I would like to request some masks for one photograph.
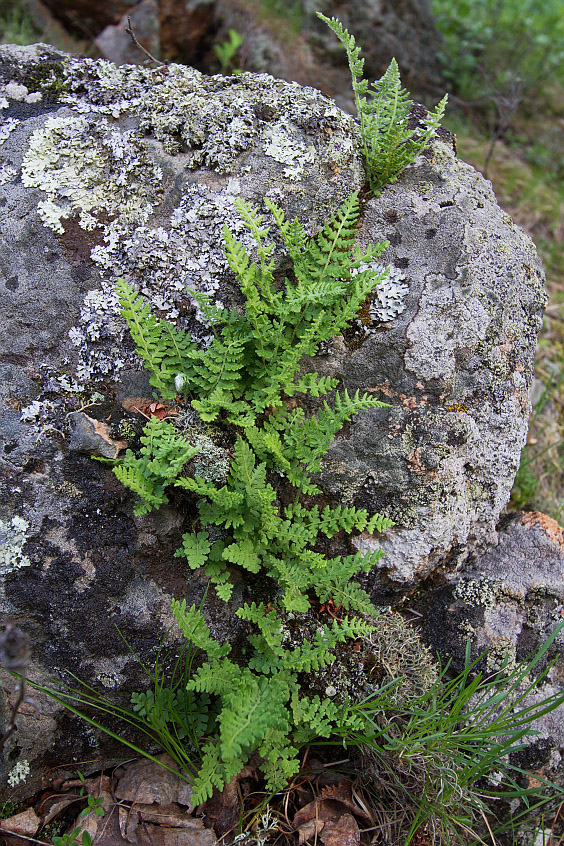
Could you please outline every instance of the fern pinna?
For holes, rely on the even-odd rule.
[[[409,128],[410,111],[413,104],[407,91],[402,88],[397,62],[393,58],[383,77],[371,84],[363,78],[364,60],[360,57],[361,49],[356,46],[355,38],[345,29],[340,21],[317,12],[318,17],[329,26],[346,49],[351,76],[356,108],[359,117],[363,148],[369,185],[373,193],[378,195],[384,185],[395,181],[408,164],[414,161],[428,144],[444,116],[448,95],[444,96],[424,122],[424,127]]]
[[[185,557],[191,569],[204,568],[219,597],[227,601],[232,596],[232,568],[265,575],[272,581],[272,607],[252,604],[236,613],[258,629],[249,641],[254,651],[245,667],[237,666],[215,647],[199,611],[175,604],[175,616],[185,637],[210,658],[194,675],[188,689],[220,697],[219,736],[202,746],[202,766],[195,790],[202,799],[237,773],[251,753],[259,753],[269,786],[276,789],[297,767],[293,734],[302,738],[329,731],[330,721],[340,719],[342,708],[314,700],[302,705],[297,675],[331,663],[337,641],[358,635],[366,624],[354,619],[321,627],[319,638],[295,651],[283,648],[279,614],[307,613],[314,598],[322,604],[330,599],[356,615],[374,612],[367,595],[352,578],[373,566],[382,553],[329,557],[319,550],[319,538],[355,531],[379,532],[393,525],[386,517],[353,507],[306,505],[303,498],[323,494],[313,477],[337,432],[358,412],[384,405],[368,394],[337,392],[337,379],[299,372],[305,356],[314,356],[322,342],[347,328],[386,271],[372,269],[385,244],[359,249],[355,242],[359,211],[358,195],[352,194],[315,237],[309,237],[301,223],[287,221],[278,207],[265,201],[293,263],[293,276],[276,283],[272,244],[262,216],[245,201],[234,203],[255,241],[259,261],[253,262],[243,244],[225,227],[226,258],[239,283],[245,300],[244,311],[217,309],[207,297],[191,292],[214,335],[209,347],[200,348],[167,321],[158,321],[131,287],[122,280],[117,283],[123,312],[139,353],[152,373],[151,383],[165,399],[189,403],[204,424],[223,425],[231,444],[231,465],[223,485],[190,472],[190,462],[198,450],[169,423],[154,420],[147,424],[138,457],[130,449],[114,469],[119,479],[140,497],[135,513],[145,513],[167,501],[166,488],[173,486],[197,496],[199,525],[186,532],[176,556]],[[300,395],[319,400],[316,410],[307,412],[293,398]],[[279,496],[278,484],[284,484],[284,505]],[[319,399],[333,393],[333,402]]]

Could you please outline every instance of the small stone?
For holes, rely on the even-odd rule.
[[[82,412],[78,412],[73,415],[75,425],[68,448],[72,451],[96,455],[114,460],[121,451],[127,448],[127,440],[116,440],[111,437],[111,429],[106,423],[94,419]]]
[[[4,820],[0,821],[0,831],[3,831],[28,837],[33,837],[38,829],[40,823],[40,819],[32,808],[28,809]]]

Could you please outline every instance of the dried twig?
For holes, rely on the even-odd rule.
[[[125,31],[130,37],[134,45],[140,50],[153,62],[161,66],[164,66],[164,63],[154,57],[151,53],[147,51],[145,47],[140,43],[135,35],[132,27],[131,18],[128,16],[127,20],[128,24]]]

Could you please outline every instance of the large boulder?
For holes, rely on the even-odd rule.
[[[260,206],[267,196],[315,232],[346,197],[366,184],[357,123],[317,91],[261,75],[203,77],[197,70],[175,65],[154,70],[67,57],[41,44],[30,48],[0,47],[2,269],[0,305],[4,318],[0,337],[2,453],[0,457],[1,611],[32,635],[35,670],[72,671],[117,693],[135,687],[135,661],[115,630],[117,624],[135,651],[150,660],[171,623],[170,597],[201,599],[205,581],[174,554],[184,527],[186,503],[176,502],[152,515],[133,518],[132,500],[107,466],[91,460],[90,453],[114,456],[135,434],[152,394],[119,312],[113,281],[120,275],[137,285],[155,312],[178,322],[204,344],[209,333],[186,290],[187,284],[229,305],[242,302],[223,254],[222,228],[226,224],[252,247],[232,203],[239,196]],[[508,497],[526,435],[534,350],[544,302],[543,274],[533,244],[500,209],[489,184],[469,166],[457,160],[447,132],[394,183],[364,205],[359,242],[390,241],[381,261],[393,269],[348,333],[329,342],[313,364],[319,372],[337,374],[348,391],[367,390],[391,406],[360,414],[332,445],[319,478],[328,498],[387,513],[397,524],[385,537],[360,536],[353,542],[364,550],[381,544],[387,555],[366,581],[375,602],[384,605],[401,597],[447,561],[452,568],[493,541],[496,523]],[[28,758],[36,775],[43,766],[83,753],[97,740],[89,729],[69,728],[60,714],[30,709],[22,715],[11,758]],[[210,599],[208,611],[216,637],[236,639],[239,628],[223,604]],[[280,272],[288,272],[283,253],[277,250]]]

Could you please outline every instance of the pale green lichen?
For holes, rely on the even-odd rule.
[[[517,665],[516,652],[516,644],[508,637],[501,636],[494,638],[490,642],[486,656],[486,670],[488,674],[492,673],[496,673],[503,669],[504,674],[510,675]]]
[[[265,141],[264,152],[270,157],[283,164],[288,165],[284,169],[284,176],[289,179],[294,180],[302,176],[306,165],[314,163],[316,157],[315,148],[310,144],[306,144],[287,119],[283,118],[275,124],[267,128],[264,135]]]
[[[461,600],[469,605],[490,608],[494,606],[503,594],[504,590],[504,582],[500,580],[490,579],[486,577],[481,577],[476,579],[461,579],[456,586],[453,594],[455,598]]]
[[[30,565],[30,560],[22,551],[27,539],[26,534],[30,524],[24,518],[15,515],[8,524],[0,519],[0,575],[4,575],[19,569]]]
[[[48,196],[38,204],[38,212],[45,225],[58,233],[64,233],[62,219],[77,216],[79,224],[84,230],[103,229],[105,233],[126,231],[129,227],[142,224],[148,219],[161,193],[162,170],[151,162],[147,154],[132,132],[121,132],[99,117],[87,116],[67,117],[50,117],[43,128],[36,131],[32,136],[22,164],[22,181],[25,186],[41,188]]]
[[[196,455],[192,461],[193,475],[202,477],[207,481],[222,484],[226,482],[231,463],[230,453],[227,450],[215,444],[212,439],[204,434],[197,434],[193,439],[193,445],[199,448],[200,452]]]

